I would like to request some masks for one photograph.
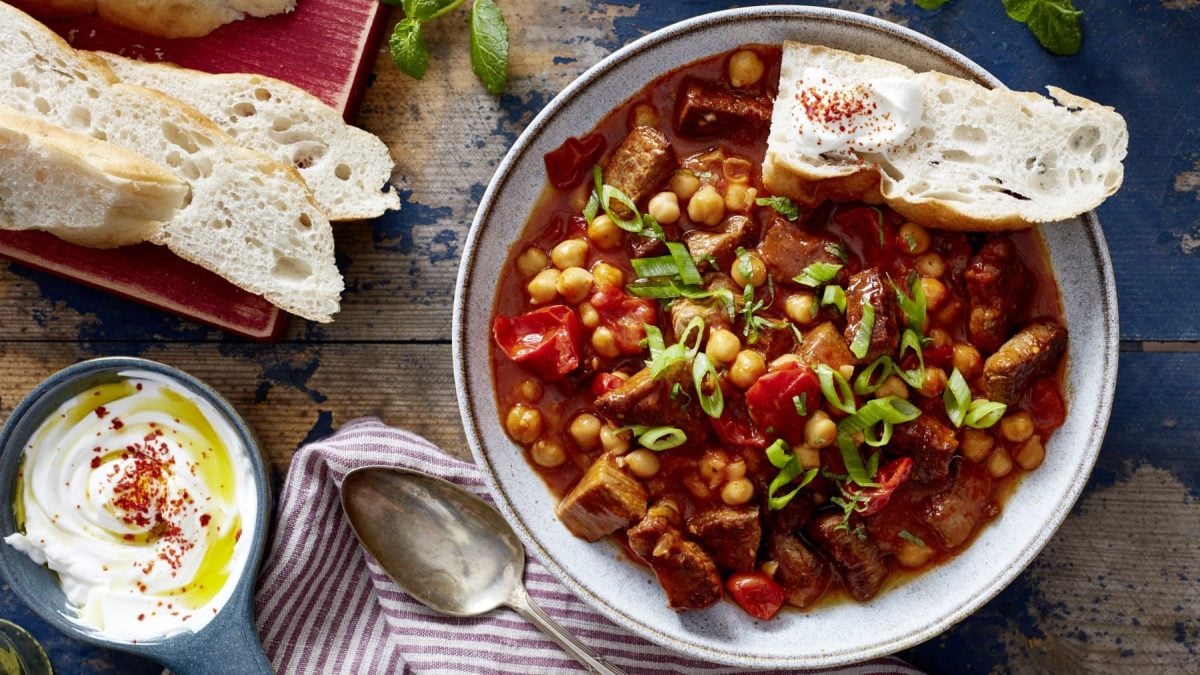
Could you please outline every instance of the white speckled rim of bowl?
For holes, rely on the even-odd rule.
[[[882,20],[837,10],[805,7],[771,6],[725,11],[694,18],[654,32],[609,56],[569,85],[531,123],[502,162],[482,200],[466,244],[454,300],[453,357],[458,396],[468,442],[500,508],[530,550],[573,592],[618,624],[654,642],[692,656],[739,666],[805,668],[837,666],[888,654],[925,641],[970,614],[1012,581],[1038,554],[1067,515],[1086,482],[1099,451],[1109,417],[1117,372],[1118,329],[1115,284],[1101,228],[1094,213],[1042,229],[1061,290],[1070,334],[1067,382],[1069,415],[1048,444],[1044,465],[1024,478],[1002,512],[965,551],[947,563],[885,591],[869,603],[839,603],[806,613],[786,611],[770,622],[757,622],[728,601],[702,611],[678,614],[668,610],[650,571],[623,560],[614,545],[586,543],[570,535],[554,517],[555,499],[503,431],[493,389],[489,354],[490,324],[497,279],[506,274],[505,259],[546,183],[542,157],[568,137],[586,133],[607,113],[661,73],[745,43],[777,43],[792,39],[893,59],[919,70],[938,70],[993,86],[1004,86],[981,67],[930,38]]]

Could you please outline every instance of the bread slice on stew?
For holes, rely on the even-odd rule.
[[[332,228],[310,194],[301,176],[290,166],[244,148],[195,109],[160,92],[120,83],[101,59],[75,49],[32,18],[0,2],[0,101],[25,113],[126,148],[168,168],[187,183],[189,192],[185,205],[151,240],[169,247],[177,255],[202,266],[290,312],[312,320],[329,322],[338,309],[343,282],[335,264]]]
[[[788,41],[784,49],[779,95],[775,105],[763,177],[769,190],[811,206],[828,199],[884,203],[905,216],[926,225],[948,229],[982,231],[1010,230],[1070,218],[1093,209],[1118,189],[1123,179],[1123,160],[1127,152],[1128,134],[1124,119],[1111,108],[1049,86],[1050,98],[1032,93],[987,88],[973,82],[935,72],[916,73],[905,66],[877,58]],[[901,142],[874,147],[813,154],[804,152],[795,116],[806,114],[803,74],[814,67],[828,74],[833,88],[869,87],[881,78],[895,78],[920,89],[920,119]],[[861,123],[851,110],[844,119]]]
[[[198,109],[244,146],[268,155],[280,162],[294,166],[304,178],[316,200],[332,221],[372,218],[400,207],[398,193],[382,190],[390,179],[394,163],[385,144],[373,134],[345,123],[337,111],[304,90],[277,79],[251,74],[212,74],[162,63],[149,63],[97,51],[123,82],[159,90]]]
[[[171,38],[204,36],[222,25],[251,16],[260,17],[292,11],[297,0],[9,0],[17,7],[41,18],[69,17],[97,13],[107,21],[147,34]]]
[[[67,241],[91,247],[114,247],[137,243],[151,237],[180,210],[188,191],[187,184],[167,169],[127,149],[58,126],[0,104],[0,229],[47,231]]]

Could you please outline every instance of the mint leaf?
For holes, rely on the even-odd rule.
[[[916,5],[923,9],[930,10],[938,9],[950,0],[915,0]]]
[[[423,78],[429,65],[429,52],[423,40],[420,21],[412,18],[405,18],[398,23],[389,39],[389,46],[393,62],[401,71],[418,80]]]
[[[790,198],[778,196],[780,197],[761,197],[756,199],[755,202],[758,206],[765,206],[771,208],[788,219],[794,221],[799,217],[799,210],[796,204]]]
[[[1010,18],[1026,25],[1042,46],[1052,53],[1060,55],[1074,55],[1080,50],[1082,39],[1082,30],[1079,17],[1083,13],[1074,7],[1072,0],[1002,0],[1006,12]]]
[[[465,0],[402,0],[402,6],[407,18],[411,18],[420,21],[426,21],[445,14],[462,5]]]
[[[499,94],[503,92],[507,83],[508,47],[508,29],[500,9],[493,0],[475,0],[471,11],[470,56],[473,71],[491,94]]]

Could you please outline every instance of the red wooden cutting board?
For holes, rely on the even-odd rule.
[[[172,39],[155,38],[118,27],[93,17],[47,21],[48,25],[79,49],[101,49],[148,60],[162,60],[209,72],[254,72],[276,77],[298,85],[354,119],[390,9],[376,0],[299,0],[293,13],[259,19],[252,18],[228,24],[202,38]],[[44,233],[0,231],[0,256],[206,324],[252,339],[269,340],[280,337],[286,325],[286,314],[258,296],[242,290],[210,272],[178,258],[164,248],[147,244],[111,250],[96,250],[70,244]]]

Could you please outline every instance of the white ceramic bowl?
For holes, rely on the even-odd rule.
[[[495,280],[505,273],[506,256],[546,184],[542,156],[568,138],[588,132],[608,112],[662,73],[745,43],[780,43],[788,38],[887,58],[920,70],[938,70],[993,86],[1004,86],[981,67],[934,40],[880,19],[829,9],[775,6],[741,9],[705,15],[659,30],[614,53],[573,82],[538,115],[502,162],[481,203],[466,244],[455,297],[453,358],[460,405],[469,444],[500,508],[526,544],[574,593],[617,623],[654,642],[700,658],[751,667],[824,667],[860,661],[919,644],[967,616],[1011,582],[1035,557],[1063,521],[1084,486],[1099,451],[1108,420],[1116,380],[1118,336],[1115,284],[1103,235],[1094,213],[1042,230],[1062,293],[1070,335],[1067,387],[1069,415],[1048,445],[1044,465],[1023,480],[1001,513],[967,549],[947,563],[883,593],[869,603],[840,603],[807,613],[786,611],[770,622],[757,622],[729,601],[701,611],[678,614],[668,609],[650,571],[620,558],[611,544],[590,544],[572,536],[554,517],[555,499],[502,429],[488,363]]]

